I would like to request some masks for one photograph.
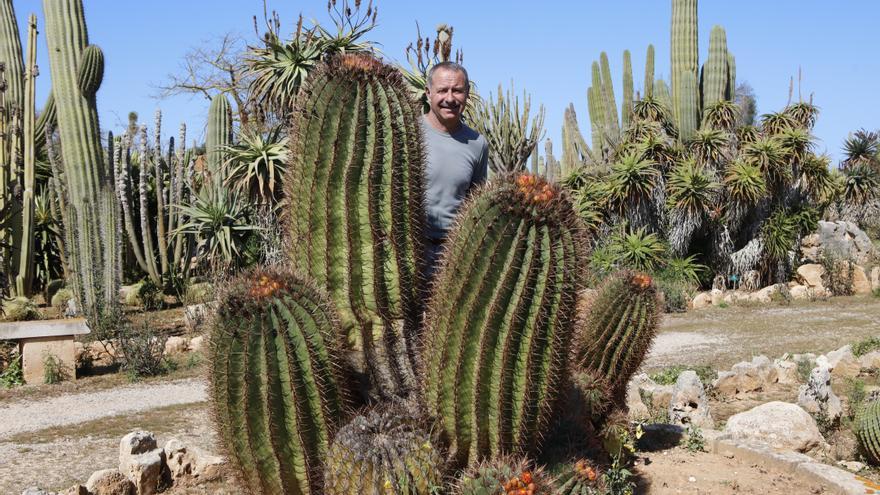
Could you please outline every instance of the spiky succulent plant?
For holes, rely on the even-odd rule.
[[[855,432],[858,439],[860,448],[872,465],[880,465],[880,401],[874,400],[863,405],[857,413],[855,420]]]
[[[586,459],[579,459],[567,467],[558,478],[554,495],[598,495],[605,492],[601,477],[598,468]]]
[[[309,283],[282,271],[255,269],[231,281],[226,292],[220,298],[210,337],[210,357],[209,388],[220,443],[227,452],[246,489],[255,493],[321,493],[322,467],[330,445],[330,438],[345,416],[345,393],[337,341],[339,333],[338,319],[327,298]]]
[[[586,248],[584,231],[564,190],[530,174],[498,177],[491,185],[479,191],[463,208],[454,227],[438,273],[426,320],[423,355],[425,409],[438,417],[440,430],[456,464],[465,465],[506,452],[536,448],[543,428],[552,415],[561,386],[576,305],[576,294],[583,283]]]
[[[504,456],[481,464],[467,470],[460,478],[453,492],[456,495],[543,495],[553,493],[553,479],[546,474],[542,468],[535,467],[529,459]]]

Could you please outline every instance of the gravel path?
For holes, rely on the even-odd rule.
[[[46,399],[13,401],[0,404],[0,441],[19,433],[35,431],[51,427],[74,424],[117,415],[130,414],[151,409],[175,405],[203,402],[208,400],[204,380],[194,379],[185,379],[159,384],[135,384],[107,390],[64,395]]]

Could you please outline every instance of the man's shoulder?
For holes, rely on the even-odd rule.
[[[461,137],[466,139],[469,142],[474,142],[481,148],[488,148],[488,143],[485,137],[477,131],[469,126],[463,122],[461,128],[457,134]]]

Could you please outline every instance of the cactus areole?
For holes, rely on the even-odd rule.
[[[455,462],[463,466],[505,452],[533,449],[539,441],[540,433],[552,413],[562,381],[575,312],[576,294],[583,282],[586,239],[582,225],[574,213],[568,197],[561,189],[532,174],[500,176],[479,191],[463,208],[449,238],[428,310],[423,349],[423,394],[427,411],[438,417],[443,439],[447,442]]]

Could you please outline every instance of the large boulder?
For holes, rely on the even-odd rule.
[[[89,478],[86,484],[86,488],[91,495],[136,495],[136,490],[134,484],[124,475],[116,469],[105,469],[93,473]]]
[[[684,426],[693,425],[702,428],[713,429],[714,425],[704,387],[695,371],[688,370],[679,374],[672,392],[669,408],[669,418],[671,423]]]
[[[776,449],[792,450],[800,452],[806,452],[821,446],[824,442],[815,421],[807,412],[797,405],[789,403],[775,401],[760,405],[754,408],[730,417],[724,429],[722,437],[736,441],[765,443]]]
[[[825,269],[822,265],[816,264],[803,264],[798,267],[797,272],[798,278],[806,287],[816,289],[820,288],[824,289],[823,282],[823,277],[825,273]]]
[[[802,258],[818,263],[825,254],[842,259],[851,259],[858,264],[864,264],[868,262],[874,252],[874,248],[869,236],[854,223],[843,221],[830,222],[820,221],[816,232],[804,238],[801,245]]]
[[[778,370],[767,356],[754,356],[751,362],[742,361],[734,365],[730,371],[719,372],[718,377],[713,383],[713,387],[722,397],[730,397],[751,392],[765,390],[778,381]]]
[[[170,336],[165,342],[164,355],[182,354],[188,351],[189,345],[189,339],[184,337],[176,336]]]
[[[798,398],[798,405],[806,411],[814,415],[826,418],[829,422],[834,423],[841,417],[842,411],[842,407],[840,399],[835,395],[831,388],[831,370],[826,366],[821,365],[816,367],[811,371],[809,380],[807,384],[800,387]]]
[[[157,447],[155,436],[151,432],[139,431],[134,431],[123,437],[120,442],[119,453],[119,471],[127,477],[135,486],[138,495],[152,495],[159,492],[164,485],[163,474],[165,466],[165,453],[163,449]]]
[[[825,355],[828,366],[831,370],[833,377],[838,378],[855,378],[859,373],[862,365],[854,355],[852,351],[851,345],[846,345],[836,350],[830,352]]]
[[[852,278],[853,293],[857,295],[867,295],[872,293],[872,287],[864,268],[858,264],[853,267]]]
[[[706,308],[712,306],[712,295],[708,292],[699,292],[694,298],[692,302],[692,309],[697,310]]]

